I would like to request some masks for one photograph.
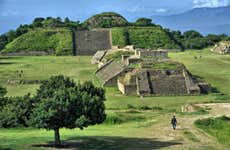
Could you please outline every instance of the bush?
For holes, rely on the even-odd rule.
[[[123,46],[129,45],[129,37],[128,32],[126,28],[113,28],[112,31],[112,41],[113,45],[116,45],[120,47],[125,47]]]
[[[195,123],[195,125],[199,128],[203,130],[209,134],[217,138],[217,140],[221,143],[225,145],[229,148],[230,148],[230,127],[229,129],[230,123],[230,118],[229,118],[225,116],[221,116],[223,117],[215,118],[210,118],[201,120],[197,120]]]
[[[136,107],[130,104],[127,104],[127,109],[136,109]]]
[[[200,119],[196,121],[195,120],[195,124],[198,126],[203,128],[204,126],[206,129],[211,128],[219,129],[223,128],[223,121],[230,121],[230,118],[229,118],[225,116],[221,116],[223,117],[215,118]]]
[[[140,26],[149,26],[154,25],[152,23],[152,19],[146,18],[141,18],[137,19],[137,21],[135,23],[135,25]]]
[[[230,100],[230,95],[218,95],[215,99],[215,100],[228,101]]]
[[[147,119],[143,116],[137,114],[139,113],[134,113],[136,114],[126,112],[124,113],[116,112],[118,113],[112,113],[108,115],[104,123],[107,124],[113,125],[114,124],[120,124],[129,122],[134,121],[144,121],[142,120]]]
[[[115,114],[111,115],[108,115],[104,123],[107,124],[111,125],[120,124],[124,122],[124,120],[122,118]]]
[[[1,86],[0,87],[0,98],[5,96],[7,92],[7,90]]]
[[[29,125],[29,118],[33,108],[33,99],[29,96],[31,95],[27,95],[23,97],[5,98],[3,99],[1,104],[2,106],[1,110],[0,111],[0,127],[2,128],[6,128],[23,127],[28,127]]]

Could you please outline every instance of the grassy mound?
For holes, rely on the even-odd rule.
[[[221,143],[225,145],[229,148],[230,148],[230,127],[229,129],[230,123],[230,118],[223,116],[224,117],[214,118],[210,118],[201,120],[197,120],[195,123],[195,125],[199,128],[200,128],[211,135],[217,138],[217,140]]]
[[[161,48],[168,49],[181,49],[181,48],[170,36],[167,32],[160,27],[156,26],[152,27],[128,27],[122,28],[124,27],[117,28],[113,28],[112,31],[112,39],[113,45],[123,46],[128,45],[133,45],[137,48],[152,49],[157,49]]]
[[[62,55],[71,55],[72,53],[72,35],[70,30],[64,29],[41,29],[37,30],[31,31],[17,38],[13,41],[7,45],[3,53],[7,53],[32,52],[45,52],[49,54]]]

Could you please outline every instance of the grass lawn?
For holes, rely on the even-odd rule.
[[[211,118],[200,120],[198,120],[195,122],[196,126],[213,136],[217,138],[217,139],[220,143],[225,144],[230,150],[230,118],[224,117],[221,117],[217,118]]]
[[[167,140],[158,139],[157,134],[164,136],[160,132],[162,124],[170,128],[169,119],[174,114],[179,114],[183,105],[190,103],[216,102],[229,101],[230,89],[230,56],[219,55],[210,53],[207,49],[202,51],[189,51],[177,53],[169,53],[170,57],[174,60],[184,63],[191,73],[202,78],[216,88],[222,93],[226,94],[224,100],[217,94],[213,94],[197,96],[184,96],[162,97],[146,97],[142,99],[134,96],[124,96],[115,88],[106,88],[106,98],[107,96],[106,106],[108,118],[104,124],[90,127],[85,130],[81,131],[77,129],[73,130],[61,129],[61,139],[80,149],[94,149],[98,150],[105,149],[144,149],[161,148],[166,149],[174,145],[176,150],[184,138],[176,135],[171,140],[167,139],[174,133],[166,133]],[[64,57],[44,56],[40,57],[0,57],[0,84],[8,88],[8,96],[22,96],[29,92],[33,94],[40,85],[34,83],[32,81],[49,79],[48,78],[53,75],[63,74],[72,78],[76,81],[82,82],[88,80],[92,80],[97,86],[101,85],[94,73],[96,69],[96,65],[90,65],[90,56],[72,57]],[[53,141],[53,132],[44,130],[32,129],[0,129],[0,149],[47,149],[38,146]],[[208,147],[202,143],[201,144],[193,143],[195,141],[191,141],[191,146],[183,149],[212,149],[212,147]],[[183,135],[191,137],[193,133],[182,131]],[[19,81],[29,81],[33,83],[30,84],[18,84]],[[23,70],[22,76],[20,78],[17,72]],[[138,108],[149,108],[142,110]],[[194,140],[199,143],[198,139]]]

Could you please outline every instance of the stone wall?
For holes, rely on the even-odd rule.
[[[183,95],[188,94],[184,76],[182,70],[174,71],[168,71],[170,70],[164,71],[157,71],[151,70],[147,72],[149,72],[150,80],[150,85],[152,88],[152,94],[159,95]]]
[[[118,77],[124,74],[126,69],[126,68],[123,67],[123,65],[114,61],[111,61],[107,63],[96,71],[96,75],[103,81],[103,85],[106,86],[115,86],[117,85],[117,81]]]
[[[74,38],[75,37],[76,51],[76,55],[93,55],[99,50],[107,50],[112,48],[111,39],[111,37],[110,30],[102,30],[102,29],[100,30],[82,31],[75,31],[74,30],[75,34]]]
[[[211,50],[211,51],[221,54],[230,54],[230,42],[228,41],[229,42],[225,41],[227,42],[221,42],[215,45],[216,46],[212,49]]]
[[[189,74],[187,70],[183,70],[183,74],[185,78],[186,88],[187,86],[187,92],[190,94],[197,95],[195,94],[200,94],[201,92],[200,88],[197,83],[194,83],[196,82],[192,79],[192,75]]]
[[[168,52],[164,50],[136,50],[135,53],[135,55],[139,56],[141,59],[151,59],[155,58],[164,59],[168,58]]]
[[[131,81],[127,83],[122,80],[122,78],[119,79],[117,84],[119,89],[123,94],[130,95],[139,95],[143,96],[156,95],[179,95],[196,94],[200,94],[200,91],[198,85],[194,83],[194,85],[190,83],[188,88],[187,86],[185,77],[183,73],[183,69],[179,69],[181,70],[142,70],[136,74],[132,74],[134,75],[136,79]],[[194,87],[196,87],[195,92],[189,90],[193,90]],[[193,80],[189,78],[188,78],[188,80]]]
[[[136,78],[137,90],[137,94],[140,95],[148,95],[152,93],[152,90],[150,86],[149,80],[149,76],[148,72],[144,71],[140,73],[139,72],[137,79]]]
[[[118,88],[123,94],[128,95],[136,95],[137,93],[137,86],[135,84],[131,85],[125,85],[121,80],[117,80],[117,84]]]
[[[27,50],[18,52],[10,53],[1,53],[1,55],[8,56],[43,56],[50,55],[54,55],[54,52],[50,51],[51,52],[43,51],[34,51],[36,50],[32,51],[25,51]]]

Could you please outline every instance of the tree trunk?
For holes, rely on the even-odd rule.
[[[55,147],[57,147],[61,145],[60,134],[59,133],[59,129],[54,129],[55,143]]]

